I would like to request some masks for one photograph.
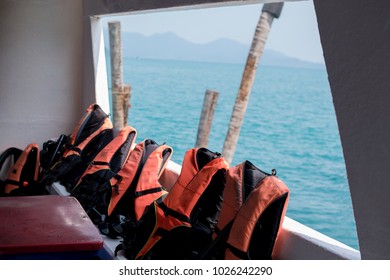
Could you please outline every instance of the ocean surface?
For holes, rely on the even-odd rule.
[[[289,187],[291,194],[287,212],[287,216],[358,250],[357,237],[343,156],[331,94],[325,69],[305,69],[264,66],[260,63],[250,97],[244,122],[241,130],[232,165],[248,160],[264,171],[269,172],[275,168],[278,176]],[[244,64],[232,64],[124,58],[124,82],[132,86],[131,106],[128,123],[138,130],[137,142],[149,137],[160,144],[164,142],[174,148],[172,159],[181,164],[186,150],[194,147],[205,91],[211,89],[220,92],[211,130],[208,147],[212,151],[222,152],[223,145],[236,95],[240,85]]]

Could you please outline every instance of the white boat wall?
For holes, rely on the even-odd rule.
[[[359,252],[308,228],[288,218],[284,221],[283,230],[276,246],[276,258],[285,259],[375,259],[390,259],[390,190],[388,177],[390,164],[390,85],[389,81],[390,67],[390,5],[387,0],[370,1],[364,0],[314,0],[320,34],[343,150],[359,240]],[[186,9],[225,5],[239,5],[269,2],[262,0],[168,0],[164,1],[154,0],[147,1],[125,0],[6,0],[0,2],[0,151],[12,146],[23,147],[32,142],[41,143],[66,131],[71,131],[74,125],[80,118],[89,104],[97,102],[109,113],[108,90],[103,37],[100,16],[126,13],[147,12],[159,9]],[[177,173],[177,167],[172,167],[172,176]]]

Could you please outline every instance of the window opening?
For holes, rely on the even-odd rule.
[[[233,166],[245,160],[249,160],[265,171],[275,168],[279,176],[292,191],[287,216],[358,250],[357,235],[336,119],[322,53],[314,9],[312,1],[294,2],[286,2],[280,18],[274,22],[258,69],[232,164]],[[262,4],[128,15],[103,17],[102,22],[104,33],[108,83],[110,88],[110,68],[108,30],[108,22],[120,20],[122,29],[123,71],[124,82],[131,84],[131,107],[127,122],[138,130],[138,139],[151,138],[160,143],[166,142],[174,148],[173,161],[181,164],[185,151],[194,146],[205,90],[212,89],[220,92],[209,139],[208,149],[221,152],[236,94],[240,84],[243,70],[257,20],[261,12]]]

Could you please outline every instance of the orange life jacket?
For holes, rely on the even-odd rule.
[[[2,155],[0,161],[0,171],[4,161],[10,159],[13,163],[9,169],[6,180],[1,182],[3,195],[27,195],[40,194],[41,191],[38,187],[38,180],[40,164],[39,157],[39,146],[35,143],[30,143],[23,151],[13,147],[6,150]]]
[[[107,210],[109,203],[111,192],[111,188],[107,186],[111,178],[113,178],[122,168],[130,155],[132,146],[136,138],[136,130],[130,126],[126,126],[121,130],[117,136],[100,151],[90,163],[76,185],[71,191],[71,195],[77,198],[80,203],[93,221],[97,224],[101,219],[101,215],[107,215]],[[98,216],[96,216],[97,212],[102,213]]]
[[[155,201],[148,207],[135,229],[130,227],[125,229],[123,243],[117,247],[117,251],[123,250],[126,257],[132,259],[179,259],[196,258],[197,253],[203,250],[211,240],[211,235],[217,222],[220,207],[222,203],[222,195],[224,187],[224,176],[229,164],[218,154],[203,148],[195,148],[187,151],[184,158],[180,175],[171,190],[163,201]],[[126,229],[132,229],[134,232],[126,232]]]
[[[166,145],[159,145],[154,141],[150,139],[146,139],[136,145],[120,171],[110,179],[104,187],[108,192],[106,196],[106,203],[103,208],[94,208],[94,210],[101,218],[99,225],[99,229],[102,234],[114,237],[119,236],[122,232],[122,223],[127,220],[130,223],[136,223],[144,212],[146,206],[156,200],[161,199],[168,192],[159,184],[159,179],[171,157],[173,151],[171,147]]]
[[[108,209],[108,215],[123,215],[138,221],[142,215],[146,206],[168,193],[159,183],[159,179],[173,153],[173,149],[167,145],[159,145],[154,141],[150,139],[146,139],[135,146],[123,168],[119,171],[117,175],[110,180],[110,185],[112,189],[111,199]]]
[[[262,171],[255,166],[250,161],[246,161],[238,165],[229,169],[226,178],[226,185],[221,212],[217,226],[216,234],[214,234],[214,258],[221,259],[271,259],[274,245],[284,218],[288,203],[289,195],[289,191],[287,187],[280,179],[275,176],[276,172],[269,174]]]
[[[108,115],[104,113],[104,112],[98,104],[92,104],[87,108],[86,112],[80,120],[75,128],[68,138],[65,149],[61,158],[42,176],[41,183],[47,185],[51,184],[56,181],[60,181],[64,185],[70,190],[74,187],[78,180],[85,170],[90,162],[96,155],[101,150],[113,139],[113,127]]]
[[[69,140],[67,144],[67,149],[64,153],[64,158],[72,155],[81,155],[86,146],[97,136],[103,131],[107,129],[112,129],[113,127],[108,115],[104,112],[98,104],[91,104],[87,109],[85,114],[79,121],[75,128],[69,137]]]

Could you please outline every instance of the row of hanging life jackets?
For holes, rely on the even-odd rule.
[[[135,145],[137,132],[133,127],[127,126],[117,133],[113,128],[110,120],[98,104],[91,104],[73,131],[69,136],[61,135],[57,141],[50,140],[44,143],[41,152],[36,143],[29,144],[24,151],[14,148],[7,149],[0,157],[0,171],[6,158],[13,156],[15,163],[9,170],[7,179],[0,182],[0,192],[4,195],[37,195],[44,193],[44,187],[58,181],[65,186],[72,196],[76,197],[91,219],[99,228],[101,233],[113,237],[122,237],[122,241],[116,251],[130,259],[272,259],[273,250],[287,209],[289,194],[287,186],[277,177],[274,171],[270,174],[264,172],[248,161],[230,168],[220,154],[204,148],[189,149],[185,154],[181,171],[176,182],[168,192],[160,183],[159,179],[172,155],[173,149],[166,144],[159,145],[151,139],[146,139]]]

